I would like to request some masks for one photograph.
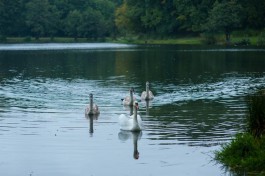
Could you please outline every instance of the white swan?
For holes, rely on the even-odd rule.
[[[125,97],[126,98],[122,99],[122,101],[123,105],[128,106],[133,106],[133,102],[137,99],[133,96],[134,89],[132,87],[129,91],[130,95]]]
[[[93,94],[92,93],[90,94],[89,95],[90,102],[89,105],[88,104],[85,110],[85,114],[88,115],[95,115],[100,113],[98,106],[94,103],[93,102]]]
[[[152,91],[149,90],[149,83],[147,80],[146,85],[146,91],[143,91],[141,95],[141,99],[144,100],[150,100],[154,99],[154,95],[153,95]]]
[[[121,130],[132,131],[141,131],[143,129],[142,120],[140,116],[140,115],[137,114],[138,104],[138,103],[136,100],[134,103],[134,111],[133,115],[128,115],[122,114],[119,116],[119,120],[120,128]]]

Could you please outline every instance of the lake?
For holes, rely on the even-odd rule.
[[[245,117],[247,112],[246,101],[246,96],[260,89],[265,87],[265,49],[253,47],[223,47],[167,45],[132,45],[104,43],[85,44],[20,44],[0,45],[0,175],[15,176],[19,175],[56,176],[88,175],[99,176],[107,175],[126,176],[142,175],[155,176],[165,175],[169,176],[178,175],[184,176],[227,175],[234,175],[214,160],[214,152],[230,141],[236,133],[243,131],[245,127]],[[136,97],[139,103],[139,113],[144,124],[144,130],[139,133],[134,133],[120,130],[119,119],[120,114],[130,115],[131,109],[122,105],[121,99],[128,95],[130,87],[134,88]],[[94,102],[99,106],[100,116],[85,117],[85,108],[89,101],[89,93],[94,94]],[[145,90],[145,82],[150,81],[150,88],[155,96],[154,100],[148,102],[140,100],[141,92]],[[139,151],[139,158],[135,157],[135,151]]]

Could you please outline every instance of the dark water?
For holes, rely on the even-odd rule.
[[[192,46],[145,46],[110,44],[36,44],[34,45],[0,45],[0,175],[36,175],[40,176],[75,175],[151,175],[155,176],[164,175],[232,175],[213,160],[213,152],[220,149],[221,144],[229,142],[236,133],[244,130],[244,119],[246,112],[246,106],[245,97],[259,89],[265,87],[265,50],[256,48],[215,48]],[[130,109],[122,106],[120,99],[127,95],[130,87],[134,87],[140,106],[140,114],[144,122],[145,128],[141,133],[124,132],[119,129],[118,118],[121,113],[129,114]],[[89,118],[84,115],[89,93],[93,93],[95,101],[99,106],[101,113],[98,117]],[[148,79],[156,99],[150,102],[140,101],[140,94],[145,88],[145,83]],[[138,160],[134,159],[134,154],[136,150],[140,151]]]

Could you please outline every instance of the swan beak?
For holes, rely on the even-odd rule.
[[[135,106],[138,110],[139,108],[139,107],[138,103],[135,103]]]

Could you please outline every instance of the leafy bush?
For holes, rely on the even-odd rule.
[[[258,38],[257,45],[260,46],[265,46],[265,30],[263,30],[260,34]]]
[[[251,44],[249,39],[248,38],[244,38],[239,41],[234,43],[236,46],[246,46]]]
[[[31,38],[32,37],[28,36],[24,38],[24,42],[31,42]]]
[[[243,133],[245,134],[240,134],[236,135],[235,139],[232,140],[232,142],[223,146],[221,151],[216,152],[215,159],[222,163],[231,168],[231,170],[237,171],[252,172],[264,172],[265,170],[265,138],[263,137],[259,139],[256,138],[249,133]]]
[[[1,35],[0,36],[0,42],[6,42],[6,40],[7,40],[5,36]]]
[[[214,34],[210,34],[207,33],[203,34],[202,35],[202,42],[203,44],[212,45],[217,43],[217,39],[215,35]]]

